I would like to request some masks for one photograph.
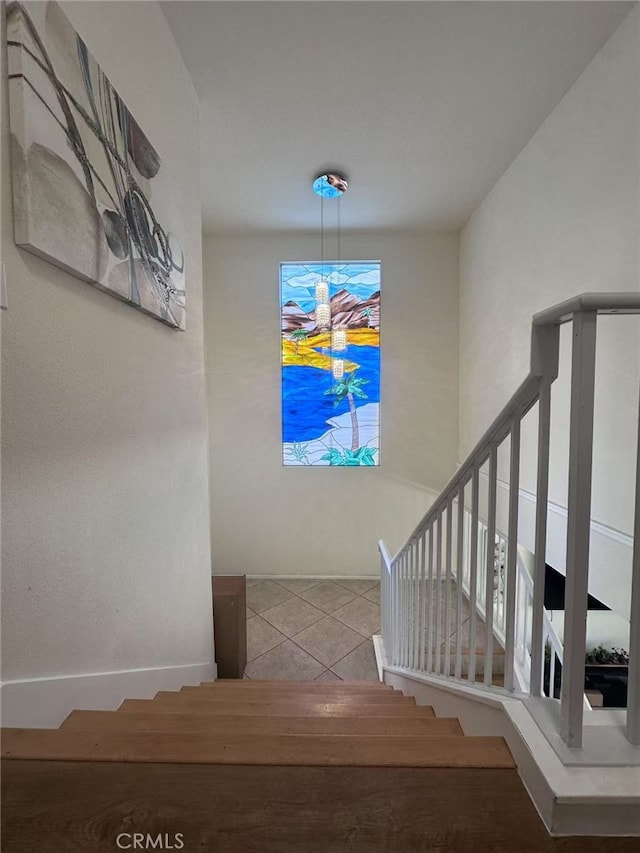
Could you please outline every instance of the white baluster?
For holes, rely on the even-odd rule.
[[[433,552],[434,524],[432,523],[429,529],[428,564],[427,604],[427,655],[426,672],[432,672],[433,668],[433,571]]]
[[[489,465],[488,522],[486,542],[485,585],[485,613],[486,631],[484,673],[484,683],[488,686],[492,685],[493,669],[493,648],[494,596],[495,559],[496,517],[497,465],[497,447],[493,445],[490,452]]]
[[[439,674],[441,670],[442,621],[442,603],[441,599],[442,589],[442,513],[439,513],[437,519],[437,539],[436,562],[436,577],[435,616],[436,625],[435,630],[435,672]]]
[[[407,578],[408,578],[407,565],[407,548],[404,549],[402,559],[402,577],[403,599],[403,636],[402,659],[402,664],[405,668],[408,664],[408,647],[409,625],[409,592]]]
[[[413,639],[415,628],[414,612],[415,602],[413,580],[413,546],[411,542],[407,549],[407,564],[408,606],[407,635],[407,666],[413,669]]]
[[[425,664],[425,610],[427,602],[425,574],[425,559],[426,531],[423,531],[420,537],[419,542],[420,547],[419,552],[420,593],[419,635],[419,660],[418,665],[420,670],[424,672]]]
[[[468,679],[471,683],[475,682],[476,658],[476,634],[477,612],[477,584],[478,562],[478,541],[479,521],[478,517],[479,501],[479,467],[475,466],[473,470],[472,479],[471,526],[470,559],[470,577],[469,588],[470,610],[469,626],[470,626],[469,648]]]
[[[456,608],[456,645],[455,678],[460,679],[462,666],[462,644],[461,640],[462,634],[463,588],[464,556],[464,534],[465,516],[464,493],[464,485],[460,484],[458,491],[457,539],[457,559],[456,582],[457,610]]]
[[[396,613],[396,628],[395,657],[396,665],[400,665],[401,659],[401,609],[402,605],[401,596],[401,591],[400,558],[399,556],[394,565],[395,589]]]
[[[561,736],[569,748],[580,748],[582,744],[583,698],[589,563],[594,395],[597,313],[590,311],[581,311],[574,314],[573,327],[569,461],[569,480],[567,516],[567,543],[565,603],[564,656],[562,678]]]
[[[635,746],[640,746],[640,430],[639,428],[636,468],[635,516],[634,521],[634,541],[632,563],[632,580],[630,622],[627,714],[626,737]]]
[[[398,646],[397,657],[399,666],[403,666],[403,643],[404,607],[403,565],[403,556],[401,552],[398,558],[397,568],[398,598],[399,602],[398,613]]]
[[[399,665],[399,649],[400,609],[401,605],[400,598],[399,573],[399,563],[397,559],[393,562],[394,600],[394,653],[393,655],[394,665]]]
[[[451,593],[452,575],[452,537],[453,515],[453,500],[450,499],[447,505],[446,540],[445,586],[445,626],[444,639],[445,645],[444,674],[449,677],[451,668],[450,642],[451,632],[451,603],[452,597]]]
[[[404,618],[403,654],[403,666],[407,667],[409,662],[409,647],[410,625],[410,590],[408,564],[408,547],[404,550],[403,561],[403,577],[404,599],[405,604],[404,609],[405,613]]]
[[[412,596],[410,566],[410,546],[408,546],[405,552],[405,585],[406,607],[406,623],[405,646],[405,666],[409,667],[410,663],[411,639],[412,622],[411,615]]]
[[[413,619],[411,666],[414,670],[417,666],[418,642],[418,633],[419,615],[420,599],[418,583],[418,574],[417,570],[418,566],[417,540],[414,539],[411,547],[411,568],[412,578],[411,583],[413,599],[412,610],[412,621]]]
[[[411,547],[408,545],[406,555],[406,583],[407,589],[406,593],[407,597],[407,617],[406,650],[406,667],[410,666],[411,647],[412,633],[413,629],[412,608],[413,602],[411,576]]]
[[[551,386],[550,381],[543,379],[540,387],[538,431],[538,458],[536,504],[536,520],[534,570],[534,587],[532,620],[530,695],[541,696],[544,652],[543,645],[543,622],[546,556],[549,469],[550,415]]]

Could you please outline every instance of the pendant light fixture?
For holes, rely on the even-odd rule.
[[[347,346],[347,334],[346,329],[334,329],[332,332],[332,336],[331,347],[334,352],[341,352],[345,350]]]
[[[338,380],[343,378],[344,374],[344,360],[339,358],[332,358],[331,362],[332,366],[332,372],[333,378]]]
[[[327,276],[325,268],[325,213],[324,206],[326,200],[336,205],[336,261],[340,261],[340,199],[349,187],[346,177],[340,172],[333,170],[323,172],[314,179],[312,187],[314,192],[320,197],[321,251],[321,278],[316,282],[315,291],[316,313],[316,325],[319,330],[329,331],[331,335],[331,372],[334,379],[339,380],[344,377],[344,360],[340,357],[336,358],[335,353],[343,352],[347,347],[347,329],[334,328],[332,324],[330,296],[330,282],[331,272]]]

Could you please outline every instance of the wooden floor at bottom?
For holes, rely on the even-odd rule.
[[[113,853],[132,841],[132,833],[150,834],[155,843],[161,834],[165,849],[230,853],[468,853],[638,853],[640,839],[586,838],[552,839],[547,834],[514,770],[500,769],[364,768],[142,764],[8,760],[2,762],[2,853]]]

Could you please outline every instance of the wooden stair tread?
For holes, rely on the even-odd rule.
[[[275,688],[282,687],[286,689],[296,686],[312,690],[339,690],[350,689],[359,691],[400,692],[391,685],[377,681],[328,681],[306,680],[284,680],[254,679],[245,678],[243,679],[220,679],[213,681],[202,681],[199,685],[218,687]]]
[[[393,706],[393,716],[435,716],[431,706],[419,706],[414,704],[396,703],[392,706],[384,703],[361,703],[301,702],[270,700],[214,702],[197,698],[192,698],[188,695],[179,693],[168,697],[152,699],[127,699],[120,706],[121,711],[180,712],[228,715],[251,716],[267,715],[272,716],[389,716]]]
[[[466,737],[454,736],[426,737],[417,735],[396,737],[368,735],[274,735],[141,732],[89,732],[68,730],[24,729],[9,729],[2,730],[2,757],[9,759],[26,759],[158,763],[311,766],[422,767],[459,768],[514,768],[514,762],[504,740],[498,737]]]
[[[320,693],[341,692],[366,693],[377,693],[383,695],[402,695],[402,691],[388,685],[373,683],[369,686],[354,686],[342,681],[326,682],[295,680],[283,682],[271,682],[267,681],[257,682],[244,679],[227,682],[216,681],[212,682],[201,682],[197,685],[187,684],[182,686],[222,691],[243,691],[282,690],[286,691],[297,690],[304,692]]]
[[[264,734],[346,734],[400,736],[419,734],[427,736],[454,735],[462,736],[462,730],[457,718],[415,717],[294,717],[256,717],[214,716],[203,714],[125,712],[80,710],[72,712],[62,724],[61,729],[92,731],[155,731],[192,733],[192,732]]]
[[[106,763],[38,761],[4,761],[3,765],[3,852],[18,853],[116,853],[118,828],[153,834],[170,833],[166,849],[176,845],[172,833],[184,832],[184,853],[215,851],[222,853],[374,853],[486,853],[638,853],[638,838],[551,837],[540,819],[515,769],[304,767]]]
[[[179,691],[159,691],[156,697],[165,697],[169,695],[184,695],[194,698],[200,698],[207,701],[229,701],[230,697],[238,700],[242,699],[263,701],[264,698],[271,697],[280,701],[310,702],[329,701],[333,703],[359,703],[363,702],[393,704],[401,703],[414,705],[415,701],[412,697],[405,697],[400,693],[355,693],[344,691],[333,691],[324,695],[319,692],[308,693],[294,688],[287,690],[280,688],[274,691],[263,689],[257,697],[254,691],[237,691],[219,690],[214,687],[197,687],[185,686]]]

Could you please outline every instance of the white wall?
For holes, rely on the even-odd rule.
[[[585,291],[637,291],[639,287],[640,183],[639,179],[640,123],[639,78],[640,9],[634,8],[478,208],[461,233],[460,278],[460,456],[462,460],[529,371],[531,316],[537,311]],[[597,366],[593,497],[592,516],[603,527],[611,527],[614,537],[631,533],[640,369],[640,318],[601,318]],[[554,386],[550,486],[550,499],[560,507],[566,506],[570,329],[564,328],[561,337],[561,375]],[[522,486],[535,493],[535,417],[523,432]]]
[[[212,644],[206,414],[203,351],[201,243],[197,98],[158,3],[64,2],[64,10],[157,149],[175,179],[176,199],[183,219],[187,265],[188,331],[179,333],[13,245],[5,56],[2,63],[2,261],[6,266],[10,306],[2,321],[2,381],[3,543],[2,608],[3,678],[8,681],[13,720],[21,711],[16,681],[93,673],[112,673],[157,668],[157,685],[173,667],[211,671]],[[36,701],[46,704],[46,690]]]
[[[278,264],[286,260],[316,260],[319,255],[319,235],[292,234],[205,237],[205,320],[211,435],[212,544],[214,573],[240,572],[275,575],[375,575],[379,570],[377,539],[384,538],[392,551],[400,546],[430,504],[433,489],[438,491],[454,472],[457,442],[457,239],[454,235],[342,234],[342,259],[382,259],[382,341],[381,468],[282,468],[281,458],[280,346]]]

